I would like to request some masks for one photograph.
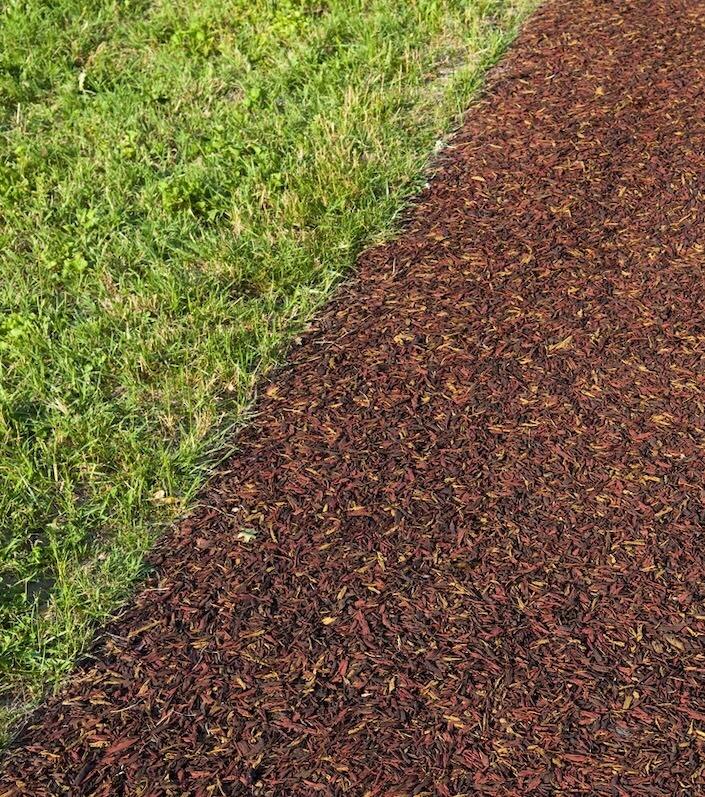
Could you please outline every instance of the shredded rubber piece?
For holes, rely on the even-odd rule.
[[[598,795],[626,797],[705,794],[705,129],[705,5],[698,0],[555,0],[535,14],[475,105],[397,239],[364,253],[355,272],[262,393],[254,422],[238,436],[238,452],[212,479],[196,511],[163,538],[155,555],[156,575],[101,637],[62,691],[36,711],[3,762],[0,795],[210,795],[403,797],[481,795]]]

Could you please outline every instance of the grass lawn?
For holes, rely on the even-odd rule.
[[[143,558],[162,526],[188,507],[208,465],[253,398],[253,379],[281,356],[289,339],[327,295],[364,245],[390,232],[406,198],[418,188],[435,142],[456,124],[487,68],[500,55],[535,0],[180,0],[7,0],[0,10],[0,675],[1,726],[62,677],[89,640],[92,627],[115,611],[144,570]]]

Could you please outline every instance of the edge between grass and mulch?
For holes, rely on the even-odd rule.
[[[233,431],[246,420],[258,378],[283,359],[288,345],[353,264],[361,249],[395,233],[401,211],[425,180],[430,155],[458,124],[488,69],[502,54],[537,0],[479,0],[475,3],[429,0],[401,9],[390,2],[187,2],[168,8],[158,3],[102,0],[87,10],[79,0],[65,0],[50,10],[38,2],[7,5],[0,18],[0,243],[6,252],[0,271],[0,476],[7,486],[0,500],[4,531],[0,573],[0,733],[3,739],[47,689],[55,689],[90,642],[94,628],[113,616],[145,572],[144,559],[162,528],[189,510],[209,470],[228,453]]]

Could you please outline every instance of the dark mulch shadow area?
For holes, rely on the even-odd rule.
[[[57,698],[40,709],[3,765],[1,795],[368,795],[704,795],[705,691],[705,285],[705,6],[696,0],[557,0],[534,17],[448,153],[401,238],[362,257],[357,277],[339,295],[261,398],[256,421],[239,437],[240,452],[211,483],[200,509],[159,544],[159,580],[143,591]]]

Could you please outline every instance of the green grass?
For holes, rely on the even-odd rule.
[[[89,640],[92,628],[115,611],[144,570],[143,558],[162,526],[189,505],[209,463],[252,400],[254,378],[273,364],[365,244],[388,234],[407,197],[418,189],[435,142],[455,125],[490,64],[500,55],[534,0],[184,0],[7,0],[0,12],[0,536],[0,698],[5,725],[24,704],[59,682]]]

